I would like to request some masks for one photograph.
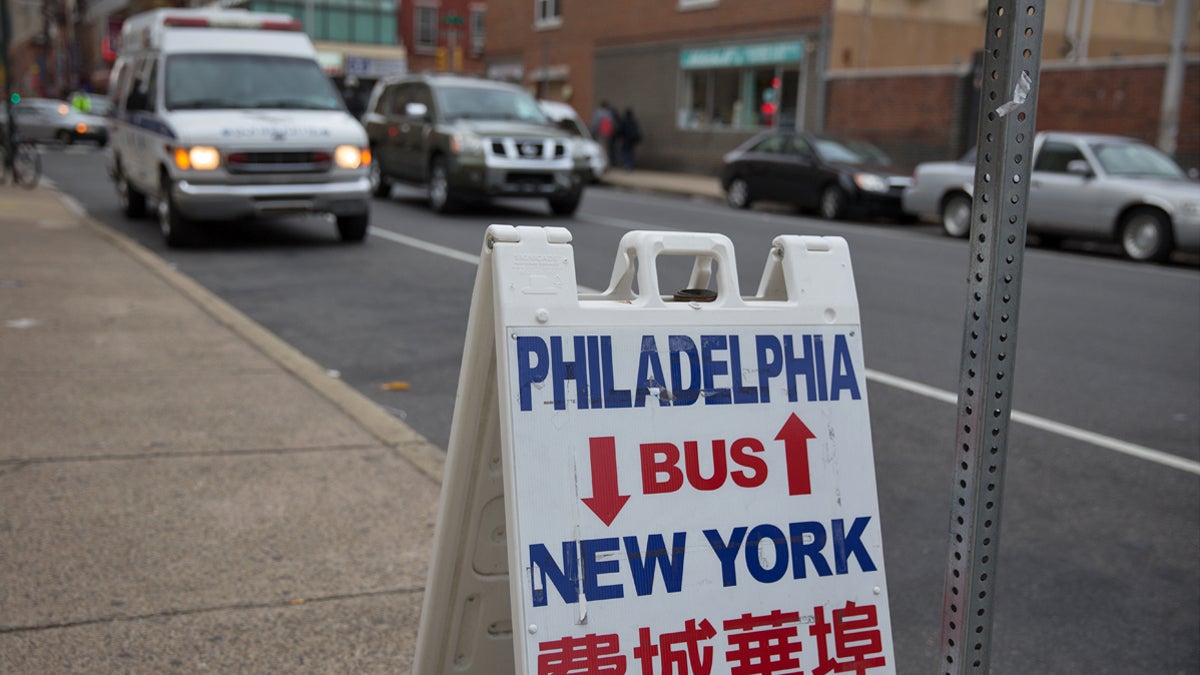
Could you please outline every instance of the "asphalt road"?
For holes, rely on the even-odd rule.
[[[579,285],[605,288],[619,237],[630,228],[722,232],[734,240],[741,290],[754,291],[773,237],[787,233],[843,236],[849,241],[862,317],[873,436],[897,663],[902,673],[927,673],[937,667],[952,485],[955,406],[963,334],[968,244],[939,236],[934,226],[823,222],[787,213],[738,212],[710,202],[600,188],[590,190],[575,218],[554,218],[543,203],[512,201],[443,218],[429,213],[418,192],[403,188],[373,206],[372,235],[365,245],[341,245],[332,222],[309,218],[214,227],[198,249],[166,250],[154,222],[123,219],[98,151],[49,149],[44,158],[46,174],[97,219],[143,244],[444,448],[448,440],[475,267],[487,224],[556,225],[571,230]],[[992,645],[992,673],[1200,673],[1200,270],[1191,260],[1168,266],[1131,264],[1104,252],[1030,250],[1025,258],[1010,440]],[[659,271],[664,288],[686,282],[684,270],[668,265]]]

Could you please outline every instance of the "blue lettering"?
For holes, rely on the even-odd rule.
[[[819,576],[829,576],[833,574],[825,558],[821,552],[826,543],[826,529],[818,522],[801,522],[789,524],[789,531],[791,542],[791,553],[793,560],[793,578],[800,579],[807,577],[807,565],[803,558],[808,559]],[[810,535],[812,539],[811,543],[805,543],[805,535]]]
[[[811,355],[813,342],[811,334],[802,336],[803,352],[802,356],[797,357],[794,349],[793,336],[787,335],[784,339],[785,363],[789,402],[798,402],[798,398],[796,378],[800,375],[805,375],[807,390],[807,401],[817,400],[814,359]]]
[[[758,393],[756,388],[743,385],[742,376],[740,345],[739,337],[735,335],[729,337],[730,345],[731,371],[733,386],[734,404],[758,403]]]
[[[611,558],[606,560],[598,559],[597,554],[604,551],[619,550],[620,542],[616,537],[602,539],[583,540],[580,547],[583,571],[583,586],[584,596],[590,600],[601,600],[619,598],[623,598],[623,586],[619,584],[613,585],[599,585],[598,580],[599,575],[612,573],[619,570],[619,563],[617,559]]]
[[[700,388],[700,357],[694,342],[690,337],[677,335],[669,338],[670,365],[673,388],[672,397],[672,405],[677,406],[685,406],[693,404],[699,398]],[[683,384],[683,367],[682,358],[687,355],[689,374],[689,386],[685,388]]]
[[[598,336],[587,336],[587,366],[585,380],[579,391],[587,390],[588,394],[586,400],[581,393],[580,400],[580,410],[589,407],[595,409],[603,409],[601,377],[600,345]]]
[[[861,397],[847,341],[845,335],[837,334],[834,339],[833,372],[830,385],[832,392],[832,400],[840,400],[840,391],[849,390],[852,400],[859,400]]]
[[[745,557],[748,569],[752,577],[761,583],[774,583],[783,577],[787,570],[789,560],[786,537],[780,529],[772,525],[765,524],[758,526],[751,530],[746,542],[746,552]],[[758,549],[765,542],[774,546],[774,563],[770,569],[763,567],[763,558]]]
[[[627,390],[619,390],[614,388],[612,341],[611,336],[601,336],[601,340],[604,392],[604,408],[628,408],[632,406],[631,392]]]
[[[520,410],[527,411],[532,410],[531,387],[533,383],[544,381],[548,373],[548,354],[545,342],[537,337],[517,337],[517,360]]]
[[[665,380],[654,337],[649,335],[643,336],[638,366],[636,394],[634,406],[640,408],[645,406],[645,399],[650,394],[650,390],[656,388],[660,390],[658,397],[660,406],[669,406],[670,393]]]
[[[774,336],[761,335],[756,337],[756,355],[759,373],[759,389],[763,403],[770,403],[770,390],[769,383],[770,379],[782,373],[783,367],[782,348],[778,339]]]
[[[575,542],[567,541],[562,543],[563,567],[559,567],[545,546],[541,544],[530,544],[530,585],[532,592],[532,602],[535,607],[547,606],[548,600],[548,581],[552,584],[562,599],[568,603],[578,603],[578,579],[577,556]],[[540,585],[537,575],[540,571]]]
[[[844,519],[837,519],[832,522],[834,545],[835,568],[838,574],[846,574],[848,570],[848,559],[855,556],[858,560],[860,569],[867,572],[875,571],[877,569],[861,540],[862,535],[870,519],[869,517],[860,517],[855,519],[848,535],[844,531]]]
[[[662,575],[665,588],[668,593],[678,593],[681,589],[686,539],[686,532],[675,532],[670,550],[666,549],[662,534],[649,534],[645,553],[641,553],[637,538],[632,536],[623,537],[635,588],[638,596],[650,595],[654,589],[655,567],[659,569]]]
[[[701,337],[701,350],[703,369],[703,383],[706,405],[727,404],[731,403],[730,390],[726,388],[716,388],[714,384],[714,376],[728,374],[728,366],[724,361],[718,360],[714,357],[714,352],[726,350],[727,346],[727,340],[725,336],[706,335]]]
[[[747,527],[737,527],[731,533],[728,543],[724,542],[717,530],[707,530],[703,532],[710,545],[721,562],[723,586],[727,587],[736,585],[736,578],[735,561],[743,539],[747,531]]]
[[[550,340],[550,356],[553,385],[554,409],[559,410],[566,409],[566,400],[565,385],[567,380],[576,380],[577,397],[582,401],[587,396],[587,379],[585,368],[579,366],[579,361],[566,361],[564,356],[562,336],[553,336]],[[573,348],[577,359],[583,357],[585,361],[582,365],[586,367],[585,345],[585,338],[577,335],[573,340]]]

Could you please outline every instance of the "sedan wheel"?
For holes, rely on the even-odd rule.
[[[747,183],[742,177],[737,177],[732,180],[727,189],[727,202],[731,207],[739,209],[748,209],[751,205],[751,201],[749,195],[749,188]]]
[[[972,203],[970,197],[960,192],[951,195],[945,199],[942,209],[942,224],[945,232],[949,237],[962,238],[968,236],[970,229],[971,209]]]
[[[1159,211],[1151,209],[1139,209],[1132,212],[1123,220],[1120,231],[1120,244],[1126,256],[1135,261],[1164,261],[1169,257],[1173,244],[1170,226],[1164,214]]]
[[[839,219],[845,214],[846,206],[846,198],[841,189],[834,185],[830,185],[823,190],[821,197],[819,207],[820,214],[824,219],[835,220]]]

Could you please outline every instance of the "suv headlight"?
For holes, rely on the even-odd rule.
[[[461,131],[453,134],[451,138],[450,148],[453,153],[460,155],[468,155],[483,156],[485,152],[485,143],[483,138],[473,132],[465,131]]]
[[[861,189],[868,192],[885,193],[888,191],[888,183],[884,178],[878,175],[870,173],[856,173],[854,179],[855,184]]]

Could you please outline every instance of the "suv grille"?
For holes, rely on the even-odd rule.
[[[325,151],[290,151],[288,152],[237,152],[229,154],[226,158],[226,165],[229,172],[235,174],[294,173],[315,173],[328,171],[332,163],[332,154]]]
[[[551,159],[564,157],[566,153],[565,144],[554,140],[534,139],[494,138],[489,142],[493,154],[499,157],[515,159]]]

